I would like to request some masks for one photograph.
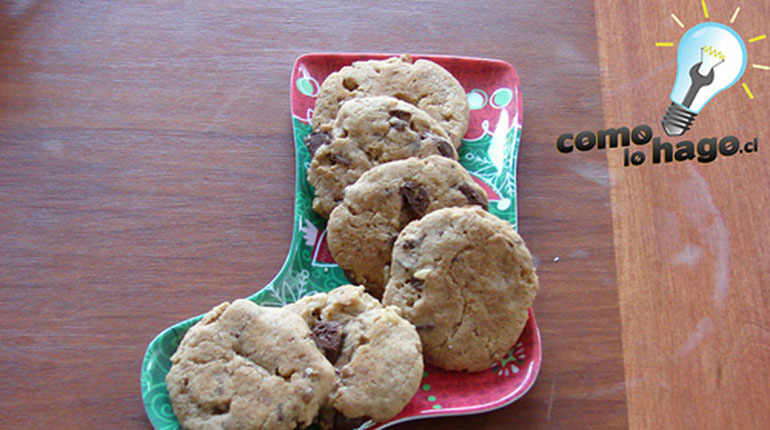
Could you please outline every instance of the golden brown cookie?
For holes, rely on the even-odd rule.
[[[312,126],[314,131],[330,133],[342,103],[352,98],[383,95],[394,97],[416,106],[434,118],[448,134],[455,148],[459,148],[469,125],[469,107],[467,97],[461,84],[445,69],[432,61],[421,59],[414,62],[409,54],[384,60],[373,60],[356,62],[328,76],[321,85],[317,96],[312,119]]]
[[[310,327],[319,348],[334,365],[336,372],[334,387],[322,412],[320,423],[322,429],[355,426],[371,419],[376,422],[384,422],[396,416],[412,398],[417,390],[423,373],[422,351],[419,337],[414,327],[399,315],[398,309],[394,307],[384,307],[360,286],[340,286],[328,293],[319,293],[287,306],[287,309],[300,315]]]
[[[251,429],[256,430],[305,428],[313,422],[330,391],[334,380],[334,369],[316,347],[307,324],[295,314],[284,309],[261,307],[248,300],[237,300],[231,304],[223,303],[209,312],[185,334],[177,350],[171,358],[172,365],[166,379],[169,395],[174,412],[183,428],[190,430]]]
[[[369,293],[378,298],[382,297],[390,269],[391,250],[398,233],[410,222],[440,208],[473,204],[488,207],[488,201],[484,190],[476,184],[464,168],[454,160],[438,156],[433,156],[423,159],[412,158],[383,164],[368,171],[354,184],[347,188],[343,203],[332,212],[327,227],[327,241],[333,257],[345,273],[350,282],[364,285]]]
[[[400,307],[403,316],[416,326],[422,341],[426,363],[449,370],[481,371],[488,368],[514,345],[525,325],[538,288],[538,281],[531,256],[523,241],[510,224],[477,207],[439,209],[408,225],[399,235],[394,247],[391,275],[383,299],[383,304]]]
[[[345,102],[339,111],[331,133],[314,132],[305,139],[313,159],[307,172],[308,180],[315,188],[314,210],[325,219],[342,200],[345,188],[353,183],[364,173],[373,167],[386,162],[414,157],[422,158],[432,155],[441,155],[456,160],[457,154],[446,133],[431,116],[414,106],[391,97],[379,96],[352,99]]]

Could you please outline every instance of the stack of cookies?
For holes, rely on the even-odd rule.
[[[469,122],[469,110],[465,90],[449,72],[431,60],[414,60],[407,56],[354,63],[329,76],[320,87],[312,121],[313,131],[305,140],[313,157],[306,176],[317,192],[312,208],[327,221],[327,239],[330,252],[351,283],[364,286],[369,294],[396,308],[416,327],[422,342],[426,363],[449,370],[483,371],[506,353],[524,329],[538,286],[531,255],[511,225],[489,213],[486,193],[457,161],[459,150]]]
[[[307,297],[282,308],[265,308],[243,299],[217,306],[187,332],[172,359],[167,384],[174,412],[185,429],[294,429],[317,423],[322,430],[356,428],[366,421],[383,422],[394,418],[416,394],[423,372],[423,362],[448,370],[479,371],[487,369],[510,349],[523,330],[538,287],[531,255],[511,225],[489,213],[487,195],[456,160],[470,118],[464,89],[450,73],[432,61],[413,60],[407,55],[383,60],[356,62],[329,76],[320,87],[312,120],[313,131],[305,141],[312,158],[307,178],[315,188],[314,210],[328,221],[327,241],[333,256],[352,284]]]

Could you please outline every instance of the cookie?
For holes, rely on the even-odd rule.
[[[332,212],[327,225],[327,242],[332,255],[351,283],[364,285],[369,293],[378,298],[382,296],[389,272],[392,246],[399,232],[410,222],[440,208],[473,204],[488,207],[488,199],[483,189],[476,184],[464,168],[454,160],[439,156],[431,156],[424,159],[413,158],[382,164],[368,171],[354,184],[347,188],[343,202]]]
[[[334,365],[336,372],[335,384],[321,413],[320,428],[354,428],[366,421],[384,422],[396,416],[412,398],[418,389],[423,370],[422,351],[419,337],[414,327],[399,315],[398,309],[394,307],[384,307],[360,286],[346,285],[335,289],[328,293],[319,293],[302,299],[286,308],[302,317],[311,328],[319,348]]]
[[[334,382],[334,369],[315,345],[307,324],[296,314],[283,309],[262,307],[243,299],[219,305],[208,313],[186,333],[177,350],[171,358],[172,365],[166,380],[172,407],[182,427],[188,430],[239,429],[289,429],[308,427],[316,417]]]
[[[448,134],[455,148],[459,148],[468,127],[469,119],[469,107],[467,97],[461,84],[445,69],[432,61],[421,59],[414,62],[409,55],[381,60],[375,60],[355,62],[328,76],[322,84],[317,95],[312,120],[312,127],[314,131],[330,133],[342,103],[353,98],[383,95],[391,96],[416,106],[431,115]]]
[[[403,229],[394,245],[391,275],[383,297],[383,304],[400,307],[403,316],[416,326],[422,341],[426,363],[449,370],[479,371],[487,369],[513,346],[520,335],[528,318],[528,309],[532,304],[539,286],[531,256],[523,241],[510,224],[476,207],[439,209]]]
[[[316,197],[313,202],[313,209],[324,218],[343,200],[345,188],[353,183],[364,173],[373,167],[386,162],[414,157],[422,158],[432,155],[440,155],[457,160],[457,154],[447,135],[434,119],[416,107],[391,97],[379,96],[353,99],[344,103],[338,114],[331,136],[327,138],[319,137],[317,132],[309,136],[307,140],[313,158],[307,173],[308,180],[315,188]]]

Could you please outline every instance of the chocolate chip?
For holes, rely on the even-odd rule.
[[[484,197],[476,188],[471,186],[467,184],[463,184],[459,187],[459,191],[467,198],[468,204],[482,206],[486,211],[488,208],[488,202]]]
[[[313,328],[311,336],[316,345],[330,362],[333,363],[337,361],[341,348],[342,338],[341,325],[337,322],[332,321],[330,322],[321,322]]]
[[[440,154],[445,157],[455,159],[455,152],[454,147],[445,140],[442,139],[437,142],[437,149]]]
[[[324,132],[313,132],[305,137],[304,142],[307,147],[309,152],[312,157],[318,149],[322,146],[329,143],[331,139],[328,133]]]
[[[347,166],[351,165],[351,160],[347,157],[343,155],[337,154],[332,154],[329,156],[329,160],[334,164],[341,164]]]
[[[425,281],[415,278],[413,275],[407,282],[412,285],[415,289],[420,290],[422,290]]]
[[[406,250],[414,249],[416,247],[417,243],[415,240],[405,240],[401,242],[401,247]]]
[[[357,418],[349,418],[337,411],[334,418],[334,430],[351,430],[355,429],[359,427],[366,422],[370,420],[370,418],[365,416]]]
[[[403,199],[404,205],[410,213],[410,219],[420,218],[425,215],[429,204],[429,194],[427,189],[424,185],[419,185],[411,181],[406,181],[400,189],[401,194]]]
[[[352,91],[353,91],[358,88],[358,83],[355,78],[351,77],[352,76],[348,76],[343,79],[343,85],[347,90]]]
[[[220,415],[228,413],[230,409],[230,401],[228,400],[227,402],[223,404],[215,405],[212,411],[211,410],[212,415]]]
[[[399,131],[403,131],[405,129],[410,126],[411,113],[400,110],[391,110],[389,113],[391,117],[389,122],[392,127]]]
[[[408,112],[400,110],[392,110],[389,112],[390,116],[395,117],[399,119],[408,123],[409,122],[411,118],[411,114]]]
[[[278,403],[277,408],[277,417],[279,422],[283,421],[285,418],[285,416],[283,412],[283,407],[282,403]]]

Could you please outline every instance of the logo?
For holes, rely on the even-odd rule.
[[[735,84],[745,71],[747,58],[745,45],[737,33],[723,24],[709,22],[696,25],[687,31],[679,42],[677,58],[677,74],[670,98],[672,102],[661,120],[661,125],[668,136],[681,136],[689,130],[696,116],[715,95]]]
[[[669,137],[683,136],[692,126],[698,114],[716,95],[736,84],[745,72],[748,62],[746,45],[740,35],[726,24],[710,21],[699,23],[688,29],[680,39],[677,50],[677,69],[673,87],[670,94],[671,102],[660,121],[661,130]],[[596,131],[584,131],[576,134],[566,133],[558,137],[556,143],[557,150],[562,153],[571,153],[575,148],[579,151],[623,147],[623,167],[638,166],[644,163],[647,157],[643,151],[633,151],[630,147],[631,143],[641,146],[652,143],[651,159],[653,164],[693,160],[703,163],[714,161],[718,155],[729,156],[737,154],[758,152],[759,146],[758,137],[742,142],[737,136],[713,137],[703,138],[697,141],[684,140],[673,144],[654,136],[653,128],[648,125],[639,125],[635,127],[620,127]],[[755,98],[745,81],[741,85],[750,99]],[[655,47],[674,47],[674,42],[656,42]],[[750,44],[767,38],[766,34],[747,39]],[[729,23],[733,25],[741,10],[739,6],[733,13]],[[705,0],[701,0],[704,17],[708,20],[709,14]],[[671,17],[681,29],[686,27],[673,12]],[[752,64],[753,69],[770,70],[768,66]]]

